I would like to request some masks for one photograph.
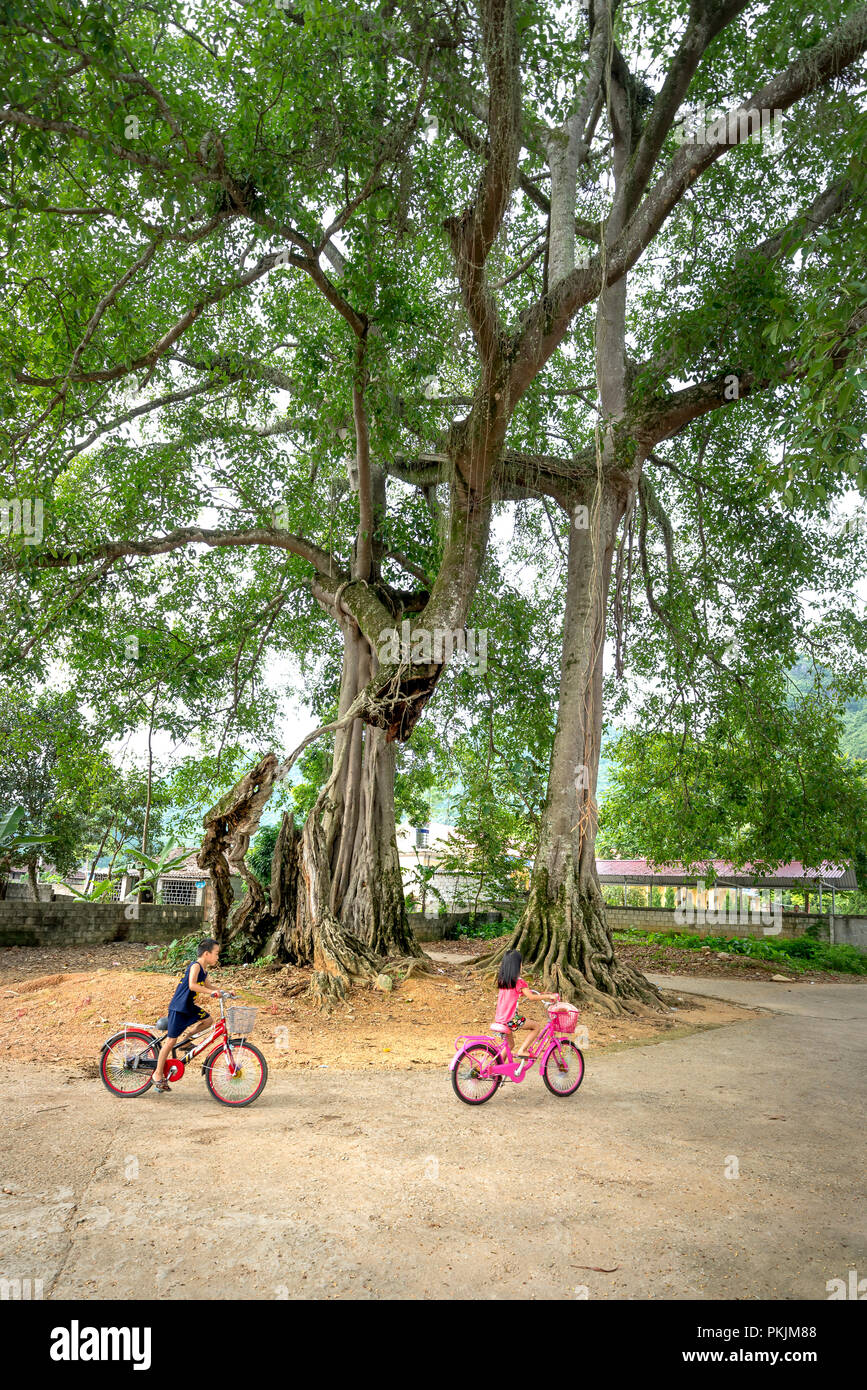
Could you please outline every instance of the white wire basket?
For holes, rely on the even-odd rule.
[[[226,1011],[228,1034],[245,1037],[252,1032],[258,1012],[258,1008],[250,1006],[242,1006],[234,1005],[228,1007]]]

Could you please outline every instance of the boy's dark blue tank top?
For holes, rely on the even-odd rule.
[[[186,967],[181,980],[176,989],[169,1006],[169,1012],[188,1013],[195,1009],[195,996],[189,986],[189,975],[192,967],[198,961],[191,961]],[[200,966],[201,973],[199,979],[199,984],[207,979],[207,972]]]

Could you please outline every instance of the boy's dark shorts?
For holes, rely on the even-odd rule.
[[[185,1012],[171,1011],[168,1016],[168,1036],[178,1038],[189,1027],[193,1024],[210,1017],[208,1011],[197,1005]]]

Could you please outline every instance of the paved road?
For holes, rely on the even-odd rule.
[[[458,1103],[443,1072],[340,1073],[323,1070],[275,1079],[249,1112],[223,1112],[198,1078],[189,1078],[170,1095],[120,1103],[96,1083],[28,1067],[3,1071],[0,1089],[4,1117],[0,1159],[0,1275],[43,1280],[44,1297],[432,1297],[825,1299],[828,1279],[867,1276],[863,1149],[867,1038],[867,982],[783,985],[664,977],[667,985],[774,1011],[708,1032],[590,1058],[584,1086],[570,1101],[551,1098],[536,1075],[476,1111]]]

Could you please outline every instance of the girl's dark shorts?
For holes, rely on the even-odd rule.
[[[525,1016],[521,1015],[516,1011],[512,1018],[504,1025],[511,1030],[515,1030],[522,1027],[526,1021]]]

